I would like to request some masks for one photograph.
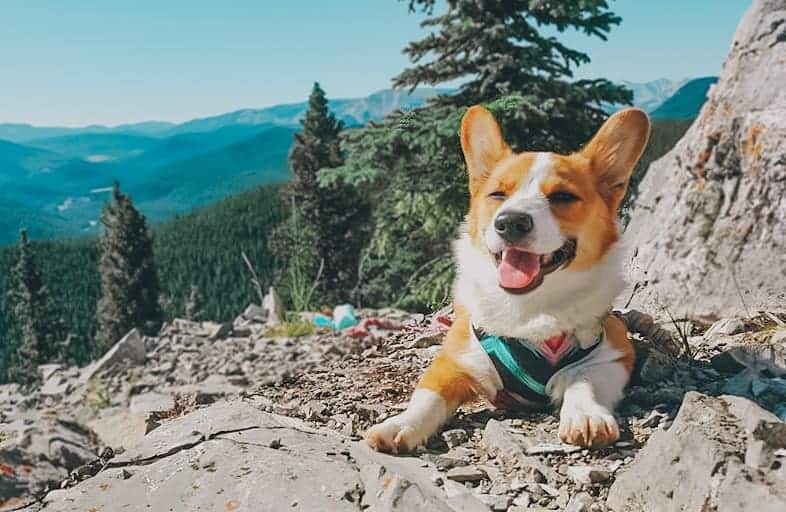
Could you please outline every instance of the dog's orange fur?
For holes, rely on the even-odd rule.
[[[629,337],[629,333],[625,324],[621,319],[614,315],[610,315],[605,318],[604,327],[609,342],[621,355],[618,360],[625,368],[629,375],[632,371],[635,363],[635,351]]]
[[[579,197],[579,201],[552,205],[552,212],[564,236],[579,240],[576,256],[568,268],[575,270],[589,269],[603,258],[619,237],[616,226],[617,211],[624,196],[629,176],[644,147],[649,131],[649,121],[641,110],[630,109],[612,116],[589,143],[579,152],[569,155],[551,155],[554,163],[546,178],[540,183],[541,191],[545,196],[557,191],[569,192]],[[461,142],[466,158],[471,198],[466,230],[477,247],[483,247],[483,231],[492,221],[501,201],[490,198],[489,193],[501,191],[509,195],[520,188],[526,180],[537,157],[535,153],[514,153],[504,141],[499,128],[490,113],[481,107],[471,107],[462,121]],[[472,375],[459,364],[458,359],[468,350],[471,325],[469,313],[460,304],[454,303],[456,317],[441,351],[420,380],[418,387],[438,393],[445,401],[450,411],[477,397],[482,391]],[[610,315],[603,322],[609,344],[620,353],[618,361],[630,375],[633,368],[635,356],[625,325],[620,319]],[[584,445],[604,444],[615,440],[618,434],[588,423],[573,435],[564,436],[569,441]],[[370,443],[380,449],[384,440],[369,439]]]

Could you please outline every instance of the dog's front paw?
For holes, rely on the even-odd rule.
[[[595,404],[589,407],[573,406],[566,404],[562,408],[560,416],[559,433],[560,440],[567,443],[584,447],[601,447],[616,442],[620,437],[618,424],[612,413],[602,406]]]
[[[378,451],[396,454],[410,452],[420,445],[424,444],[428,437],[428,433],[423,433],[421,427],[408,419],[402,414],[387,419],[387,420],[370,428],[366,433],[365,439],[369,446]]]

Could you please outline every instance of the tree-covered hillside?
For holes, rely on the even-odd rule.
[[[253,263],[263,284],[270,283],[274,264],[267,250],[267,236],[273,226],[280,221],[282,214],[276,187],[262,187],[224,200],[210,207],[153,227],[154,250],[160,276],[164,310],[167,317],[182,315],[193,285],[198,287],[204,299],[203,309],[206,319],[228,320],[243,310],[248,303],[258,300],[249,281],[249,274],[242,260],[241,251],[245,252]],[[44,281],[49,288],[57,310],[73,337],[68,352],[73,359],[82,364],[94,356],[92,340],[95,333],[95,312],[99,294],[98,255],[95,238],[72,240],[35,242],[31,245]],[[0,382],[4,381],[6,356],[14,352],[19,335],[12,318],[13,311],[7,293],[10,287],[10,270],[16,261],[16,246],[0,248]]]

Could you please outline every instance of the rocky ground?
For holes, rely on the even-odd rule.
[[[387,329],[371,328],[369,334],[322,332],[296,338],[272,337],[257,308],[252,307],[232,324],[197,323],[177,319],[152,338],[132,332],[101,360],[84,369],[42,366],[43,387],[25,395],[12,384],[0,388],[0,510],[170,510],[420,510],[494,510],[498,511],[709,510],[786,510],[786,378],[784,317],[764,313],[751,319],[724,319],[715,323],[679,321],[671,325],[673,339],[691,348],[677,360],[651,348],[617,413],[624,433],[616,445],[595,451],[559,444],[554,414],[495,411],[482,402],[466,407],[419,453],[404,458],[371,453],[359,439],[367,426],[403,409],[416,379],[438,349],[442,332],[433,318],[393,310],[361,311],[361,318],[378,318]]]

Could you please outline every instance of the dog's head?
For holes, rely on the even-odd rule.
[[[546,282],[549,274],[567,269],[580,271],[588,269],[601,260],[618,239],[617,212],[626,191],[630,176],[647,142],[650,126],[647,115],[639,109],[630,108],[612,115],[582,150],[570,155],[547,153],[514,153],[504,141],[499,127],[491,113],[482,107],[476,106],[468,110],[461,123],[461,143],[468,169],[471,200],[467,229],[474,246],[488,256],[488,264],[496,267],[497,285],[510,294],[523,294],[534,291]]]

